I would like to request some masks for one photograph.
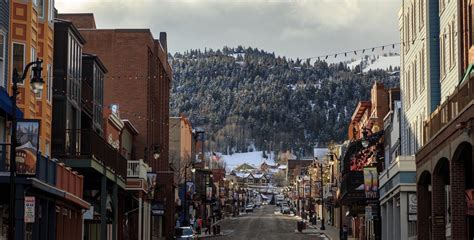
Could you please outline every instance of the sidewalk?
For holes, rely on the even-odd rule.
[[[338,229],[334,227],[329,225],[325,225],[325,230],[320,230],[320,225],[314,225],[308,224],[309,228],[318,229],[319,231],[317,232],[320,232],[327,236],[328,238],[332,240],[336,240],[339,239],[339,231]]]
[[[338,240],[339,238],[339,229],[338,229],[333,226],[329,225],[325,225],[325,230],[320,230],[320,221],[318,221],[318,224],[314,225],[313,225],[308,221],[306,221],[306,229],[304,229],[302,233],[320,233],[325,235],[328,239],[333,240]],[[301,219],[301,217],[299,216],[294,216],[299,222]]]

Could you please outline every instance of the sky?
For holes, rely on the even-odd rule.
[[[156,39],[162,31],[167,32],[169,53],[182,52],[190,49],[205,48],[219,49],[224,46],[235,47],[239,45],[246,47],[255,47],[284,56],[292,58],[306,58],[399,42],[398,16],[401,0],[56,0],[56,7],[60,13],[92,12],[95,16],[97,28],[150,28]]]

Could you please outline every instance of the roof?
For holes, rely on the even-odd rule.
[[[105,66],[103,62],[101,61],[100,57],[95,54],[85,53],[83,53],[82,56],[82,58],[88,58],[96,62],[96,63],[103,72],[104,74],[108,72],[108,70]]]
[[[351,118],[352,121],[359,121],[360,119],[363,115],[366,110],[366,109],[371,107],[371,102],[369,101],[360,101],[357,106]]]
[[[69,28],[82,45],[86,44],[86,40],[85,39],[73,23],[72,21],[61,19],[56,18],[54,21],[55,28],[60,28],[58,27],[62,25],[65,27]]]
[[[136,129],[134,125],[127,119],[124,119],[122,120],[127,128],[130,129],[132,134],[134,135],[138,135],[139,132],[138,129]]]

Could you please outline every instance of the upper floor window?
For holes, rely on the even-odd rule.
[[[51,22],[53,21],[54,17],[54,0],[48,0],[48,21]]]
[[[38,17],[43,18],[44,16],[44,1],[46,0],[35,0],[37,1],[37,5]]]
[[[6,37],[4,33],[0,32],[0,86],[5,87],[5,82],[4,80],[6,72],[6,46]]]
[[[53,74],[53,69],[51,64],[48,64],[47,67],[46,86],[47,84],[46,93],[47,100],[50,104],[52,101],[52,86],[53,80],[52,82]]]
[[[13,50],[12,54],[13,58],[12,62],[13,70],[17,70],[19,75],[21,76],[23,72],[23,70],[25,63],[25,45],[21,43],[13,43]]]
[[[469,28],[470,34],[470,42],[471,46],[474,45],[474,7],[472,3],[471,4],[469,7],[469,20],[470,24]]]

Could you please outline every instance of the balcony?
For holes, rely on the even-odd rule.
[[[147,173],[149,169],[149,166],[140,159],[141,160],[128,160],[127,165],[127,178],[134,178],[147,179]]]
[[[451,95],[432,113],[428,121],[426,122],[424,127],[425,141],[424,143],[426,143],[433,139],[440,131],[450,124],[452,120],[456,119],[471,102],[474,98],[474,77],[471,72],[471,74],[467,76],[462,83],[458,85]]]
[[[94,131],[89,129],[75,130],[68,129],[66,132],[66,146],[63,153],[60,154],[60,158],[71,159],[94,159],[102,163],[106,167],[110,168],[115,173],[123,178],[127,177],[127,160],[114,148],[109,144],[108,144],[104,138]]]

